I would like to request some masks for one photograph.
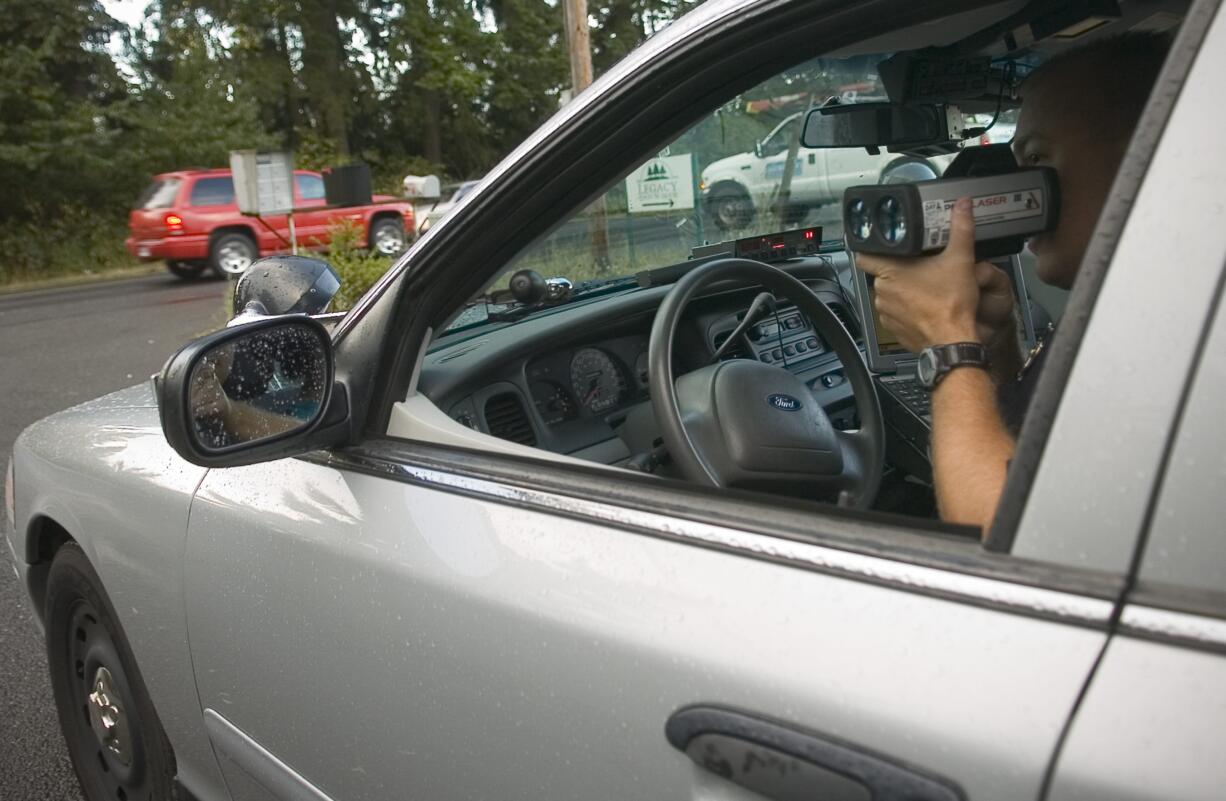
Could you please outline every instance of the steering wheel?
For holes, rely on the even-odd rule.
[[[875,499],[883,470],[885,436],[881,408],[874,384],[855,342],[832,311],[802,282],[783,271],[755,260],[732,258],[710,262],[690,271],[675,285],[657,310],[650,336],[648,362],[652,406],[669,454],[689,480],[719,487],[740,486],[838,498],[839,504],[867,510]],[[862,428],[850,433],[835,429],[809,386],[786,369],[745,358],[710,364],[674,380],[672,356],[678,321],[687,304],[700,292],[718,281],[757,285],[792,301],[814,324],[820,337],[832,346],[851,385]]]

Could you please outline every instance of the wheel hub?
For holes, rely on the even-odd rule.
[[[100,744],[118,761],[125,766],[131,764],[132,750],[128,722],[111,673],[106,667],[100,666],[95,673],[91,686],[91,691],[87,697],[91,727]]]
[[[376,248],[382,255],[393,255],[403,248],[403,240],[399,233],[394,230],[385,228],[377,233],[376,240]]]

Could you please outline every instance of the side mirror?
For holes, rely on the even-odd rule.
[[[286,457],[343,443],[348,433],[349,408],[343,385],[336,383],[331,340],[323,325],[307,316],[294,316],[262,319],[202,337],[178,351],[154,380],[163,430],[170,445],[189,462],[206,467],[236,466]]]
[[[340,279],[328,263],[320,259],[302,256],[280,255],[258,259],[245,271],[236,284],[234,292],[234,313],[254,312],[260,315],[319,314],[324,312],[340,288]]]
[[[949,141],[949,131],[945,106],[933,104],[917,104],[907,105],[882,102],[844,105],[828,105],[813,109],[807,115],[802,136],[802,145],[811,148],[918,146]]]
[[[764,149],[762,141],[755,141],[754,148],[754,153],[757,158],[764,158]]]

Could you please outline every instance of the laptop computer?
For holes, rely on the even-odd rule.
[[[872,285],[874,278],[855,268],[855,253],[848,251],[853,267],[851,272],[863,333],[866,362],[878,386],[885,420],[892,436],[901,440],[903,455],[919,457],[920,461],[899,465],[918,475],[926,476],[930,473],[928,450],[931,427],[931,413],[929,393],[919,382],[916,373],[917,355],[902,347],[893,333],[881,323],[875,309]],[[1019,257],[1013,255],[989,260],[1008,275],[1013,286],[1023,351],[1033,347],[1037,339],[1031,306]],[[908,449],[914,449],[915,454],[907,454]]]

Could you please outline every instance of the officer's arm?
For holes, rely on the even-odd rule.
[[[992,520],[1004,486],[1007,466],[1014,453],[1015,443],[1003,424],[995,399],[995,386],[987,371],[972,367],[961,367],[948,372],[932,393],[932,451],[934,480],[941,517],[947,521],[981,527],[985,535]]]

